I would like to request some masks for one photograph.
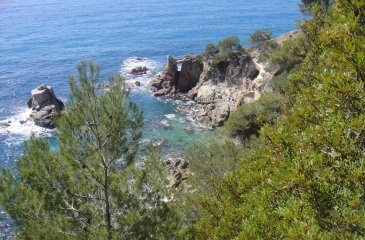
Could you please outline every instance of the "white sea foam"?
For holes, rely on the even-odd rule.
[[[31,137],[32,135],[46,137],[51,136],[54,130],[46,129],[38,126],[30,119],[31,109],[24,108],[19,111],[12,116],[4,120],[0,120],[0,136],[5,138],[6,144],[10,145],[14,144],[18,144]]]
[[[176,118],[176,115],[174,114],[165,114],[167,115],[163,115],[168,119],[171,120]]]
[[[146,58],[138,57],[132,57],[123,61],[122,63],[120,72],[124,78],[125,78],[127,83],[132,83],[136,81],[140,81],[141,87],[147,86],[146,85],[153,77],[155,73],[156,75],[156,70],[159,66],[159,63],[150,59]],[[131,74],[131,71],[138,67],[145,67],[149,70],[145,73],[147,74],[137,75]]]

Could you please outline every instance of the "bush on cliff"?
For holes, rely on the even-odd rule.
[[[227,142],[221,143],[216,142],[209,144],[205,144],[193,146],[188,149],[187,154],[187,158],[190,163],[190,168],[194,175],[190,179],[190,183],[195,186],[200,190],[210,194],[215,181],[216,181],[235,169],[239,159],[241,158],[242,148],[230,141],[225,141]]]
[[[335,0],[301,0],[301,2],[299,5],[302,12],[302,13],[307,14],[312,14],[313,12],[313,7],[316,6],[320,8],[322,10],[327,10],[333,4]]]
[[[215,55],[219,53],[219,50],[217,46],[211,43],[208,43],[205,48],[205,50],[204,55],[208,58],[214,57]]]
[[[224,126],[224,130],[229,136],[241,138],[239,139],[243,140],[248,140],[253,136],[257,136],[261,128],[266,124],[272,123],[276,119],[280,116],[283,109],[283,103],[284,99],[280,94],[272,92],[267,92],[262,94],[262,95],[258,101],[240,106],[234,113],[233,112]]]
[[[307,54],[298,70],[292,77],[289,85],[290,109],[272,126],[266,126],[261,131],[261,145],[254,150],[247,153],[239,165],[238,170],[223,179],[215,188],[215,195],[200,201],[202,217],[196,227],[197,239],[365,239],[365,154],[365,114],[365,56],[364,52],[365,32],[365,1],[352,1],[338,0],[334,7],[325,14],[319,10],[302,28],[308,42]]]
[[[236,51],[241,51],[242,49],[242,47],[240,43],[240,39],[239,38],[235,36],[230,36],[232,37],[228,37],[220,41],[218,44],[219,53],[224,53]]]
[[[239,38],[235,36],[231,36],[226,38],[222,40],[216,45],[215,45],[211,43],[207,44],[204,54],[205,58],[213,60],[212,61],[212,65],[216,66],[220,65],[227,61],[232,55],[237,54],[244,53],[245,51],[241,44],[240,45],[240,40]]]
[[[256,47],[259,53],[259,61],[262,62],[267,61],[270,57],[273,52],[277,49],[279,45],[274,41],[270,40],[272,39],[272,33],[274,33],[270,30],[257,30],[252,34],[248,40],[248,41]]]
[[[306,55],[306,48],[308,48],[306,41],[305,36],[300,36],[300,37],[293,39],[288,40],[286,41],[274,51],[272,53],[270,57],[270,61],[271,63],[279,66],[280,68],[279,72],[287,71],[291,71],[294,67],[303,62],[304,59]]]
[[[260,45],[267,41],[271,40],[273,32],[270,30],[265,30],[261,29],[256,31],[249,37],[251,38],[248,39],[250,43],[256,45]]]

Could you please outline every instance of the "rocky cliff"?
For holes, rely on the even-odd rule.
[[[164,69],[159,73],[155,77],[149,84],[148,88],[156,96],[182,98],[180,99],[194,100],[196,104],[192,110],[195,119],[201,126],[210,128],[222,125],[226,121],[230,114],[236,110],[241,104],[253,102],[259,99],[262,91],[270,91],[273,85],[272,80],[275,73],[278,69],[273,66],[269,66],[269,62],[259,62],[261,52],[256,46],[245,51],[233,52],[224,59],[217,62],[210,59],[194,56],[186,56],[180,59],[176,59],[170,56],[167,57],[167,63]],[[298,36],[301,32],[297,30],[283,35],[273,40],[280,45],[286,40]]]
[[[149,88],[155,96],[176,97],[186,99],[193,100],[197,103],[193,110],[195,118],[200,125],[206,127],[213,127],[220,126],[227,119],[231,112],[235,111],[241,103],[258,99],[259,96],[260,86],[256,86],[254,80],[259,76],[260,72],[253,59],[249,54],[232,54],[230,57],[218,64],[214,64],[209,60],[203,60],[197,57],[191,56],[187,56],[181,59],[175,59],[168,55],[166,67],[149,83]]]
[[[149,89],[153,92],[155,96],[172,96],[179,93],[188,93],[192,88],[196,86],[200,79],[200,76],[203,70],[203,62],[195,57],[190,56],[186,56],[182,59],[175,59],[168,55],[167,62],[165,67],[161,72],[156,75],[154,80],[149,83]]]

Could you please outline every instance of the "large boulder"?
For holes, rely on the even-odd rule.
[[[44,84],[39,86],[31,91],[31,98],[27,102],[28,108],[31,108],[33,110],[30,116],[33,121],[39,126],[47,128],[54,128],[54,120],[64,108],[65,106],[63,102],[55,96],[53,88]]]

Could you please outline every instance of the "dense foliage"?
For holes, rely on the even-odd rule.
[[[257,45],[260,45],[265,42],[269,40],[271,40],[273,32],[270,30],[257,30],[251,35],[249,39],[248,39],[250,43]]]
[[[225,132],[229,135],[233,137],[237,137],[242,140],[246,140],[250,139],[250,137],[259,135],[259,131],[264,125],[272,123],[280,116],[283,109],[284,99],[280,94],[276,93],[267,92],[262,95],[258,101],[240,106],[237,111],[233,113],[225,124],[224,127]]]
[[[17,163],[18,174],[15,178],[9,170],[4,170],[0,178],[0,204],[19,225],[17,239],[172,239],[175,230],[169,229],[179,222],[168,220],[174,216],[162,199],[165,195],[165,177],[154,157],[146,161],[143,168],[136,168],[136,156],[143,122],[142,113],[135,104],[128,101],[123,79],[118,75],[110,77],[108,91],[98,94],[95,88],[99,75],[99,68],[93,64],[83,63],[78,66],[79,74],[78,78],[70,77],[70,84],[72,97],[68,110],[60,119],[57,125],[57,130],[59,141],[59,151],[51,151],[47,140],[33,139],[27,142],[24,154]]]
[[[218,65],[223,62],[227,61],[233,54],[242,53],[246,52],[240,43],[240,39],[239,38],[235,36],[231,36],[226,38],[222,40],[216,45],[215,45],[211,43],[207,44],[203,56],[208,59],[211,59],[213,65]]]
[[[197,233],[200,239],[360,239],[365,237],[365,168],[364,164],[365,120],[365,56],[364,52],[365,32],[365,2],[361,0],[348,1],[339,0],[329,12],[315,11],[312,19],[302,26],[307,47],[305,57],[294,75],[290,76],[289,92],[290,100],[289,104],[290,110],[272,126],[266,126],[261,132],[261,145],[255,149],[247,152],[239,165],[239,169],[215,186],[215,194],[200,202],[203,212],[202,217],[196,227]]]
[[[280,68],[277,72],[277,74],[285,71],[289,72],[290,71],[296,66],[301,63],[302,63],[306,55],[306,48],[308,48],[307,44],[303,36],[299,36],[299,37],[285,41],[283,44],[270,54],[270,61],[271,63],[279,66]]]
[[[318,8],[319,6],[321,10],[327,10],[334,2],[334,0],[301,0],[300,7],[301,11],[306,14],[311,14],[313,9],[312,9],[315,4]]]

